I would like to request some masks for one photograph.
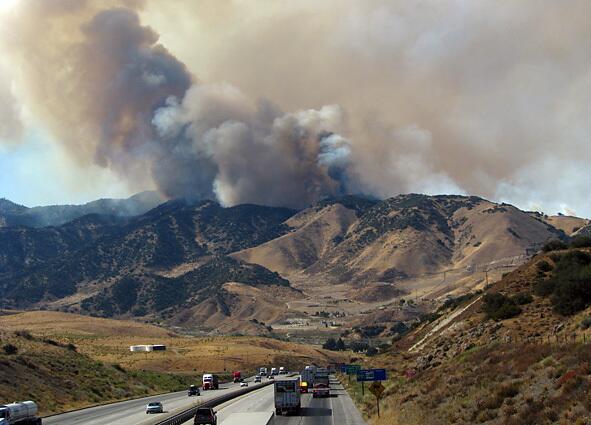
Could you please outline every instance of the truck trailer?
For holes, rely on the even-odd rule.
[[[277,415],[281,415],[291,413],[297,414],[301,407],[301,397],[299,385],[299,380],[282,380],[274,382],[274,394],[275,410]]]
[[[4,405],[0,405],[0,425],[42,425],[42,419],[37,416],[38,408],[35,402],[31,401],[24,401],[22,402],[17,402]]]
[[[243,380],[240,371],[234,371],[233,374],[233,382],[235,383],[242,382]]]

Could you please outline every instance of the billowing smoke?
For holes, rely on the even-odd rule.
[[[428,0],[421,2],[374,0],[339,0],[286,2],[202,0],[174,0],[164,6],[160,0],[21,0],[17,12],[0,24],[0,50],[13,69],[10,93],[49,129],[77,162],[95,163],[115,171],[139,189],[155,184],[167,197],[217,198],[226,204],[249,202],[300,207],[323,197],[360,191],[385,198],[402,192],[469,193],[554,212],[560,209],[591,216],[588,193],[591,159],[589,113],[591,102],[591,27],[588,23],[591,5],[583,0],[568,2],[517,0],[501,7],[496,1]]]
[[[132,180],[152,180],[167,197],[184,197],[192,199],[216,198],[228,205],[247,202],[297,207],[309,204],[325,197],[344,193],[350,143],[337,133],[343,125],[343,115],[339,107],[331,106],[285,114],[265,100],[254,106],[236,88],[226,85],[209,85],[196,82],[185,66],[158,43],[158,35],[150,28],[141,24],[137,12],[125,7],[98,8],[99,3],[56,0],[51,2],[32,1],[22,7],[28,22],[14,39],[22,49],[20,60],[26,70],[24,84],[29,87],[36,86],[30,96],[44,95],[33,102],[71,152],[77,157],[114,170]],[[42,48],[36,24],[47,29],[48,45]],[[30,45],[37,45],[40,58],[32,58],[27,50]]]

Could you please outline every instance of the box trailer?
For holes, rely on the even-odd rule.
[[[301,397],[299,385],[299,380],[282,380],[274,382],[274,393],[275,411],[277,415],[281,415],[291,413],[298,413],[301,407]]]

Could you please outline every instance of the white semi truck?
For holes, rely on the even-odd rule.
[[[24,401],[22,402],[17,402],[4,405],[0,405],[0,425],[42,425],[42,419],[37,416],[38,408],[35,402],[31,401]]]
[[[289,413],[298,413],[301,407],[301,396],[299,386],[299,380],[282,380],[274,382],[274,394],[275,410],[277,415],[281,415]]]
[[[267,367],[261,367],[259,370],[259,375],[264,376],[268,375],[267,374]]]

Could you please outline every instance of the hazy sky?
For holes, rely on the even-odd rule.
[[[389,1],[385,0],[341,0],[282,2],[259,0],[103,0],[0,0],[0,196],[28,205],[81,202],[101,197],[125,196],[144,189],[158,189],[169,196],[216,197],[225,204],[253,202],[300,207],[325,196],[361,192],[383,197],[409,192],[473,194],[531,209],[591,216],[591,142],[591,28],[588,24],[591,8],[589,1],[517,0],[511,2],[460,0]]]

